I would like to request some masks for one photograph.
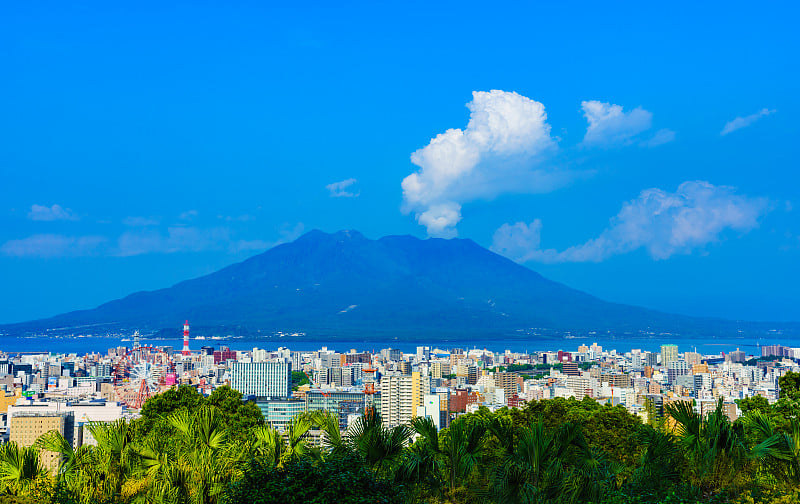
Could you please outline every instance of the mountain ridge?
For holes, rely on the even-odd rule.
[[[87,310],[74,311],[44,319],[0,326],[6,332],[35,332],[57,327],[67,329],[88,325],[101,329],[135,327],[155,331],[178,326],[186,318],[211,332],[223,328],[244,332],[296,332],[335,336],[367,334],[463,334],[466,338],[517,334],[537,328],[557,332],[614,331],[628,333],[673,333],[691,336],[741,332],[742,327],[759,332],[766,330],[767,325],[678,315],[606,301],[548,279],[533,270],[490,251],[468,239],[421,239],[408,235],[388,235],[373,241],[354,229],[329,233],[314,229],[296,239],[209,274],[152,291],[140,291]]]

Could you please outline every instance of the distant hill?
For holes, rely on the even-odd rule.
[[[388,236],[374,241],[353,230],[330,234],[314,230],[297,239],[216,272],[155,291],[138,292],[90,310],[76,311],[46,319],[1,327],[6,333],[33,332],[51,328],[80,331],[77,327],[91,325],[93,332],[131,326],[156,331],[167,328],[178,331],[184,318],[208,332],[303,332],[322,336],[395,335],[462,335],[466,338],[508,335],[535,328],[561,331],[670,332],[690,336],[766,330],[761,324],[743,324],[722,320],[687,317],[608,302],[550,280],[467,239],[420,239],[409,236]]]

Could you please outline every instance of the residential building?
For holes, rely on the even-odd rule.
[[[676,361],[679,359],[678,354],[678,346],[673,344],[668,344],[664,345],[661,345],[661,365],[666,367],[669,362]]]

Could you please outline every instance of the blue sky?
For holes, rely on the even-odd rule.
[[[17,2],[3,6],[0,21],[0,92],[3,97],[0,140],[0,322],[19,321],[92,306],[137,290],[159,288],[218,269],[311,230],[357,229],[373,238],[393,234],[469,237],[550,277],[606,299],[684,313],[756,320],[800,320],[800,174],[798,170],[798,41],[793,24],[799,12],[791,3],[672,3],[666,6],[574,4],[401,3],[390,5],[348,3],[332,8],[308,3],[295,9],[262,3],[144,2],[127,5],[93,2]]]

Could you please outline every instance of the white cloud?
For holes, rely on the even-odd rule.
[[[769,201],[765,198],[750,197],[736,194],[734,188],[714,185],[703,181],[687,181],[680,185],[675,193],[670,193],[655,188],[642,191],[638,198],[625,203],[618,215],[611,219],[610,226],[596,238],[562,251],[540,248],[542,222],[505,224],[495,232],[492,250],[521,262],[531,261],[548,262],[598,262],[613,256],[644,248],[655,260],[666,259],[676,254],[688,254],[720,239],[722,233],[729,230],[745,233],[757,227],[760,219],[769,211]]]
[[[217,250],[225,248],[230,241],[229,231],[225,228],[212,228],[206,229],[194,227],[168,227],[165,233],[155,230],[130,231],[124,233],[118,238],[116,255],[123,256],[131,256],[152,253],[198,252],[209,250]]]
[[[760,119],[776,112],[776,110],[770,110],[764,107],[763,109],[753,114],[743,117],[737,117],[731,121],[727,122],[720,133],[722,137],[732,132],[749,126]]]
[[[543,252],[540,249],[542,224],[540,219],[536,219],[529,224],[522,222],[518,222],[514,224],[504,224],[496,230],[493,236],[493,243],[490,249],[497,253],[518,261],[523,262],[534,260]]]
[[[594,100],[591,101],[583,101],[581,104],[584,115],[588,122],[588,127],[582,143],[587,146],[595,146],[608,147],[630,144],[635,136],[651,128],[652,114],[640,107],[624,113],[622,106]]]
[[[353,178],[349,178],[344,180],[326,185],[326,189],[330,192],[330,197],[358,197],[361,193],[352,191],[353,186],[357,183],[357,179]]]
[[[271,241],[265,240],[239,240],[231,243],[230,249],[232,253],[247,252],[258,252],[267,250],[282,244],[291,242],[297,239],[305,231],[305,225],[301,222],[288,229],[284,229],[280,231],[280,237],[276,240]]]
[[[669,129],[660,129],[650,138],[641,142],[640,145],[644,147],[654,147],[658,146],[674,141],[676,136],[675,132]]]
[[[163,254],[214,251],[226,251],[234,253],[265,250],[294,240],[302,234],[304,226],[301,222],[291,227],[285,226],[279,233],[279,237],[274,241],[234,239],[230,229],[223,227],[206,228],[175,226],[162,230],[147,226],[123,232],[115,241],[101,236],[71,236],[51,234],[40,234],[21,239],[10,240],[0,245],[0,255],[19,257],[75,257],[93,255],[128,257],[146,254]]]
[[[23,239],[9,240],[0,247],[0,253],[7,256],[24,257],[40,257],[44,258],[59,257],[77,257],[97,254],[106,241],[105,237],[97,236],[71,236],[52,234],[38,234]]]
[[[456,234],[455,226],[460,219],[460,204],[480,198],[491,198],[505,192],[530,193],[549,191],[567,182],[569,178],[565,173],[543,167],[540,161],[546,152],[555,149],[556,144],[551,136],[544,105],[514,92],[494,90],[488,92],[473,92],[473,100],[466,105],[470,111],[470,119],[465,129],[449,129],[433,138],[428,145],[411,154],[411,162],[420,168],[402,181],[404,213],[414,212],[418,222],[426,226],[431,236],[452,236]]]
[[[71,209],[64,208],[57,204],[55,204],[49,207],[43,205],[33,204],[29,213],[28,214],[28,218],[35,221],[53,221],[66,220],[73,221],[78,220],[78,216],[73,213]]]
[[[457,236],[457,231],[455,227],[461,219],[461,205],[454,202],[444,202],[446,203],[437,204],[430,206],[429,209],[417,215],[417,221],[422,225],[426,227],[429,235],[444,238],[451,238]]]
[[[187,221],[194,219],[198,215],[198,211],[193,209],[191,210],[185,211],[180,214],[179,217],[180,220]]]

